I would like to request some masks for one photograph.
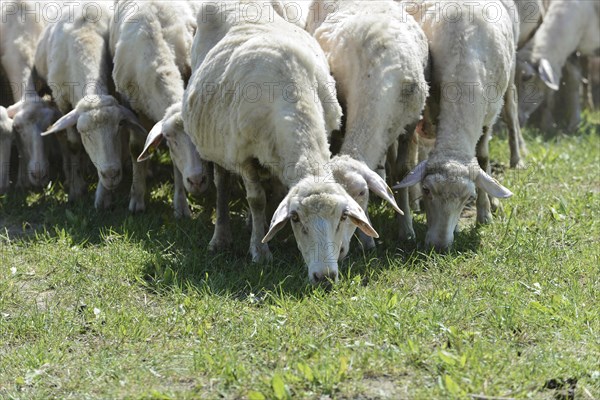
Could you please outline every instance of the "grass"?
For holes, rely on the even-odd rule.
[[[82,203],[68,206],[61,186],[52,185],[42,193],[12,192],[0,199],[0,338],[0,399],[130,399],[293,398],[336,399],[557,398],[600,399],[600,218],[600,114],[588,114],[577,136],[542,137],[539,133],[525,132],[530,152],[527,169],[514,171],[497,164],[501,181],[515,193],[491,226],[475,227],[469,218],[451,253],[442,255],[396,247],[396,230],[391,211],[380,203],[372,205],[373,222],[382,238],[375,252],[364,253],[357,247],[341,265],[342,281],[330,291],[310,287],[289,227],[271,243],[275,261],[269,265],[252,265],[246,254],[249,232],[244,228],[244,201],[235,201],[233,223],[237,230],[233,251],[215,255],[205,252],[212,230],[209,199],[195,202],[193,220],[179,221],[172,219],[169,184],[153,184],[148,213],[132,216],[127,213],[126,189],[112,211],[95,212],[91,193]],[[506,138],[492,140],[492,158],[505,164],[509,158]],[[425,237],[424,217],[418,214],[415,225],[420,241]]]

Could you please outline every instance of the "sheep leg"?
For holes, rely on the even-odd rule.
[[[129,138],[129,147],[132,164],[132,183],[130,193],[129,212],[134,213],[141,212],[145,210],[146,178],[149,165],[149,161],[138,162],[137,157],[143,149],[145,139],[131,131]]]
[[[525,146],[518,120],[518,103],[516,98],[517,94],[516,87],[514,83],[514,79],[511,79],[510,83],[505,95],[505,101],[503,109],[504,116],[504,120],[508,128],[508,135],[510,151],[510,168],[521,168],[524,166],[521,158],[521,150],[525,151]]]
[[[26,189],[30,187],[29,182],[28,163],[23,153],[17,145],[17,149],[19,154],[18,162],[18,166],[17,181],[16,186],[20,188]]]
[[[252,216],[252,231],[249,251],[250,251],[253,262],[267,262],[271,260],[272,256],[267,244],[261,242],[266,233],[265,226],[266,228],[266,196],[264,188],[262,186],[258,172],[254,166],[247,162],[244,168],[243,180],[246,191],[246,196]]]
[[[230,184],[231,176],[229,172],[216,164],[214,164],[214,181],[216,189],[216,221],[213,236],[209,244],[209,251],[214,252],[227,248],[231,246],[232,240],[230,225],[229,210],[228,206],[229,200]]]
[[[565,120],[564,122],[566,133],[574,133],[581,122],[581,113],[582,111],[580,97],[580,88],[583,77],[578,58],[568,60],[563,69],[563,84],[562,84],[558,95],[560,99],[561,109],[564,110]]]
[[[183,180],[183,176],[180,170],[173,164],[174,180],[174,198],[173,196],[174,213],[176,218],[191,218],[191,211],[188,203]]]
[[[59,133],[59,142],[63,159],[63,168],[67,184],[69,188],[68,199],[70,203],[76,201],[84,195],[86,191],[86,185],[83,176],[82,171],[85,165],[86,157],[80,137],[75,129],[69,128],[66,135]]]
[[[400,135],[398,142],[397,156],[395,166],[394,180],[400,180],[410,172],[415,166],[415,157],[416,153],[414,148],[416,145],[414,138],[415,126],[409,126],[405,134]],[[416,237],[413,227],[413,221],[410,207],[409,188],[403,188],[398,191],[397,199],[398,205],[405,215],[398,215],[399,237],[399,242],[413,241]]]
[[[477,223],[484,224],[492,223],[492,216],[490,206],[490,199],[485,191],[481,189],[477,189],[477,196],[476,204],[477,208]],[[477,152],[477,157],[480,168],[484,171],[489,174],[490,170],[489,161],[489,150],[488,146],[489,142],[489,138],[488,127],[484,127],[484,133],[479,140],[476,150]]]
[[[94,204],[96,209],[106,209],[110,207],[111,201],[111,192],[103,186],[100,180],[98,180],[97,188],[95,194],[95,202]]]

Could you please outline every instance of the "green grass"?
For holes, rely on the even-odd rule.
[[[0,327],[0,399],[113,399],[307,398],[324,399],[428,399],[500,397],[546,399],[563,398],[600,399],[600,114],[588,115],[578,135],[546,137],[526,131],[529,153],[526,170],[509,170],[504,166],[509,158],[506,138],[494,138],[491,150],[502,182],[516,194],[504,203],[492,226],[475,227],[469,218],[451,253],[440,255],[395,247],[397,232],[391,211],[380,203],[372,206],[373,223],[382,238],[375,252],[363,253],[357,246],[341,266],[342,281],[330,291],[310,287],[289,227],[271,243],[275,261],[270,265],[252,265],[246,253],[250,234],[245,228],[243,200],[233,203],[236,238],[233,251],[215,255],[205,252],[212,230],[209,199],[196,201],[194,220],[177,221],[172,218],[169,184],[153,182],[149,210],[143,215],[129,216],[125,188],[113,211],[94,212],[91,191],[84,203],[67,206],[63,189],[57,184],[36,195],[14,191],[0,199]],[[425,236],[424,216],[416,216],[416,230],[421,242]]]

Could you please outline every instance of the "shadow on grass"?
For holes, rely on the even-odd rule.
[[[129,182],[124,182],[114,195],[112,209],[98,211],[93,208],[93,187],[79,202],[68,204],[66,195],[61,185],[54,185],[39,194],[14,189],[6,196],[0,197],[0,225],[4,225],[11,240],[18,239],[26,243],[33,243],[40,237],[55,238],[66,234],[74,244],[86,247],[107,245],[111,237],[119,237],[146,252],[148,261],[141,267],[140,282],[148,290],[157,293],[174,289],[201,291],[205,290],[215,294],[245,298],[249,293],[278,292],[300,299],[314,290],[308,282],[306,269],[289,224],[270,243],[274,262],[261,265],[251,263],[248,253],[250,230],[246,223],[246,205],[243,199],[232,201],[231,208],[234,242],[230,251],[214,254],[206,250],[213,231],[212,212],[214,192],[193,201],[194,219],[174,219],[171,203],[172,186],[148,186],[152,197],[147,200],[147,212],[133,216],[127,211]],[[416,244],[423,243],[426,231],[422,216],[417,216],[414,223],[417,243],[402,243],[397,242],[398,230],[394,213],[382,203],[374,202],[372,221],[381,238],[374,250],[365,251],[355,237],[349,256],[339,264],[344,279],[354,280],[358,277],[364,285],[392,267],[425,270],[431,268],[431,257],[452,257],[457,254],[476,253],[480,243],[478,229],[473,227],[457,234],[455,245],[447,255],[436,255]]]

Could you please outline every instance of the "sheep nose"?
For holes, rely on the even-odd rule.
[[[30,171],[30,179],[32,183],[34,186],[38,186],[43,185],[45,180],[47,176],[46,172],[40,169],[36,170],[34,170]]]
[[[206,174],[200,174],[187,177],[188,191],[192,194],[197,195],[203,193],[207,189],[208,185],[208,180]]]
[[[329,269],[325,272],[314,272],[312,275],[312,283],[315,284],[320,284],[337,282],[338,276],[338,272],[334,270],[329,270]]]
[[[101,176],[106,179],[109,180],[113,180],[119,177],[120,173],[121,173],[120,169],[116,168],[109,168],[101,172]]]
[[[120,183],[121,177],[121,168],[107,168],[100,172],[101,177],[103,181],[104,186],[108,189],[113,189]]]

